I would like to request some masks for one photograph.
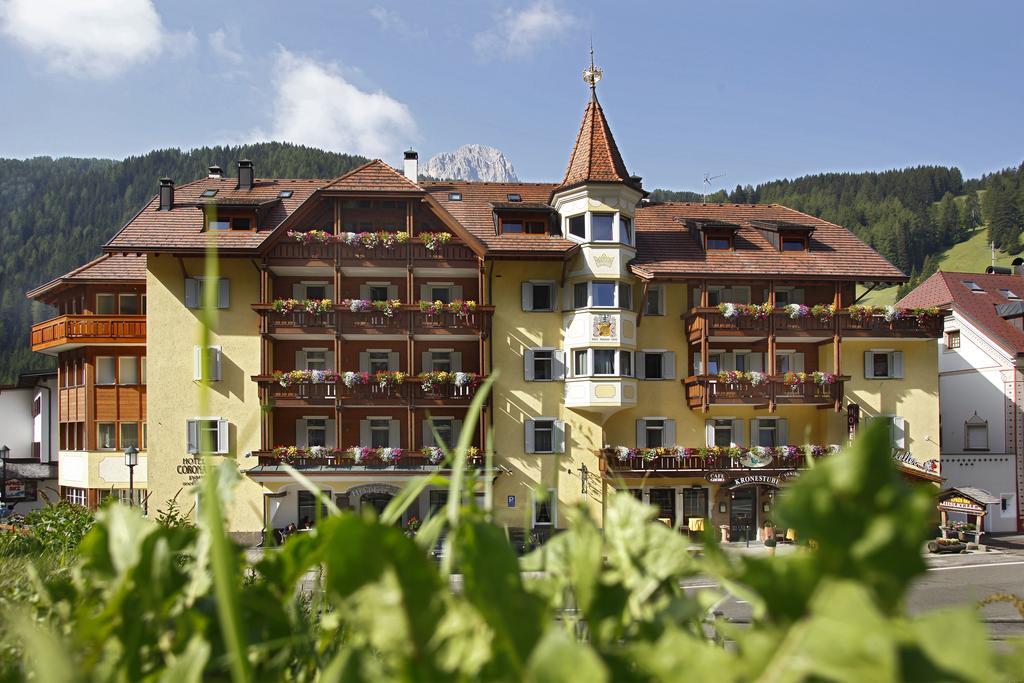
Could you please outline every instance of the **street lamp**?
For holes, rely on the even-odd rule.
[[[129,482],[130,494],[129,498],[130,506],[134,507],[134,469],[138,462],[138,456],[139,450],[135,445],[131,445],[124,451],[125,463],[129,470]]]
[[[0,491],[0,503],[3,503],[6,507],[6,486],[7,482],[6,471],[7,463],[10,453],[9,447],[6,444],[0,448],[0,461],[2,461],[2,474],[0,477],[2,480]]]

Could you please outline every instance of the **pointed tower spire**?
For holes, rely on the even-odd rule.
[[[590,87],[591,95],[563,181],[555,191],[590,182],[620,182],[640,190],[636,182],[631,179],[620,154],[596,94],[596,84],[603,76],[603,71],[594,64],[592,45],[590,52],[591,64],[583,73],[583,80]]]

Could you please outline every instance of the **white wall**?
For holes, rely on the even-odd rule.
[[[0,446],[7,445],[10,449],[10,459],[26,459],[31,457],[33,438],[33,419],[31,413],[34,388],[19,389],[0,389]]]

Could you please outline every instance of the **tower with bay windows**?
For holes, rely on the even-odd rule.
[[[596,94],[596,84],[602,73],[592,65],[583,76],[592,91],[563,181],[553,190],[550,203],[558,213],[563,235],[578,245],[578,252],[566,267],[563,330],[563,349],[566,366],[565,387],[565,407],[608,413],[636,404],[636,383],[634,370],[636,339],[636,282],[627,265],[636,255],[634,220],[636,207],[644,195],[639,178],[628,174]]]

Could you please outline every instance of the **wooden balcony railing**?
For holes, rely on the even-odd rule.
[[[367,333],[378,332],[407,333],[409,328],[410,306],[403,306],[388,315],[382,312],[375,311],[367,312],[354,312],[346,308],[338,307],[336,313],[338,330],[342,333]]]
[[[142,315],[115,315],[111,316],[93,315],[64,315],[33,325],[31,332],[31,343],[33,351],[41,351],[67,345],[145,344],[146,340],[146,317]]]
[[[253,309],[268,318],[268,332],[273,333],[286,333],[321,332],[326,329],[333,331],[337,324],[337,320],[335,310],[314,314],[303,311],[279,312],[273,311],[271,304],[254,304]]]
[[[708,336],[768,336],[770,328],[770,317],[758,318],[751,316],[739,316],[728,318],[720,312],[717,307],[699,307],[691,309],[690,319],[687,324],[687,332],[691,339],[701,336],[702,330],[706,329]]]
[[[698,408],[703,406],[724,404],[766,406],[770,403],[772,396],[772,383],[768,381],[757,384],[749,382],[721,382],[716,375],[701,375],[686,378],[685,382],[688,405],[692,408]]]
[[[440,332],[455,334],[477,334],[485,336],[489,335],[494,310],[494,306],[478,306],[476,310],[465,314],[447,312],[437,313],[420,311],[417,306],[409,306],[412,317],[413,332],[418,333]]]
[[[807,381],[799,385],[786,385],[780,376],[772,378],[774,402],[781,405],[832,405],[843,398],[844,382],[849,380],[850,376],[835,376],[833,383],[819,384],[812,381]]]
[[[773,328],[776,334],[784,336],[819,336],[823,337],[834,336],[836,329],[836,323],[835,318],[824,320],[812,315],[794,318],[784,311],[776,310],[772,318]]]
[[[286,463],[297,469],[326,469],[357,472],[379,470],[401,471],[406,470],[416,471],[446,469],[451,469],[441,463],[435,463],[418,451],[405,454],[394,464],[384,463],[377,460],[371,460],[364,463],[357,463],[349,453],[345,452],[339,455],[317,456],[304,456],[285,458],[275,456],[272,451],[255,451],[259,466],[266,467],[279,466]],[[479,467],[484,463],[481,457],[472,457],[467,462],[468,467],[473,468]]]
[[[297,383],[284,387],[272,375],[258,375],[251,378],[267,388],[267,397],[278,407],[311,406],[333,406],[346,403],[353,404],[365,403],[370,404],[402,405],[417,402],[430,405],[443,404],[468,404],[475,394],[479,384],[460,386],[452,384],[433,384],[429,390],[424,390],[420,377],[408,376],[403,383],[396,386],[381,387],[378,383],[359,384],[349,387],[340,382]]]
[[[337,305],[334,310],[319,314],[312,314],[300,311],[285,313],[275,312],[270,303],[252,304],[252,309],[268,318],[268,331],[273,334],[323,334],[325,330],[338,331],[344,334],[356,334],[367,333],[456,334],[489,335],[494,311],[494,306],[479,306],[473,311],[465,314],[446,312],[422,312],[417,304],[403,304],[390,315],[378,311],[356,312]]]
[[[691,474],[705,473],[711,471],[742,473],[769,473],[781,470],[788,471],[805,467],[807,455],[801,454],[783,459],[776,458],[764,468],[751,468],[744,465],[740,457],[729,455],[690,456],[662,455],[651,457],[645,457],[639,454],[620,459],[616,449],[603,449],[597,453],[601,457],[600,466],[602,471],[615,474],[643,473],[644,475],[658,473],[672,474],[683,472]]]
[[[305,263],[331,262],[353,265],[360,263],[387,263],[393,266],[404,264],[425,267],[475,267],[478,263],[477,255],[467,246],[458,242],[438,246],[435,250],[427,249],[424,243],[417,238],[389,247],[381,246],[371,247],[355,246],[336,242],[303,244],[286,238],[273,246],[268,255],[271,265],[301,265]]]
[[[944,315],[934,316],[921,316],[907,315],[895,320],[887,321],[883,315],[873,315],[865,319],[855,319],[846,311],[842,311],[838,315],[840,335],[852,337],[863,336],[927,338],[937,338],[942,336]]]
[[[908,313],[893,321],[887,321],[882,314],[871,315],[866,318],[856,319],[850,315],[847,309],[840,309],[831,320],[823,320],[813,315],[792,318],[781,308],[777,308],[773,314],[765,318],[743,315],[726,318],[717,307],[696,307],[686,317],[687,336],[691,342],[698,340],[706,330],[708,337],[766,337],[772,334],[783,336],[827,337],[835,335],[856,337],[937,338],[942,334],[944,315],[919,316]]]
[[[299,383],[284,387],[271,376],[259,376],[252,378],[267,388],[267,395],[276,405],[284,407],[293,406],[313,406],[317,405],[334,406],[338,397],[338,389],[336,384],[328,382],[318,383]]]

